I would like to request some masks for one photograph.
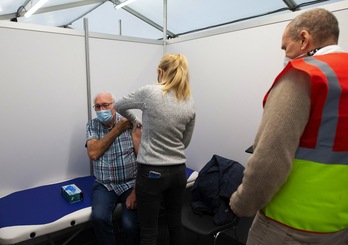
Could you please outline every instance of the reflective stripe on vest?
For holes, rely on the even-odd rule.
[[[342,69],[338,74],[329,66],[347,67],[348,55],[344,54],[338,56],[326,55],[318,57],[311,57],[295,61],[278,76],[275,82],[292,66],[297,69],[305,71],[311,76],[312,84],[312,92],[319,85],[325,94],[311,94],[311,118],[301,138],[301,142],[296,154],[292,170],[286,182],[267,206],[263,210],[266,216],[293,228],[313,232],[334,232],[348,228],[348,146],[345,141],[348,135],[348,131],[339,128],[347,129],[348,103],[344,103],[343,94],[347,100],[348,92],[348,69],[344,69],[346,75],[341,75]],[[341,62],[333,61],[335,56]],[[322,107],[318,112],[318,102]],[[318,128],[315,126],[319,118]],[[342,124],[342,117],[345,124]]]

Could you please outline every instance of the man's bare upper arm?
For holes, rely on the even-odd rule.
[[[132,135],[132,139],[134,147],[135,153],[137,156],[138,152],[140,143],[142,132],[141,127],[137,127],[135,131],[130,135]]]

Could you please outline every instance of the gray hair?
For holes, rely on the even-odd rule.
[[[108,91],[103,91],[98,93],[97,93],[94,98],[93,102],[95,103],[97,97],[103,94],[107,94],[111,96],[112,100],[112,102],[115,102],[116,100],[114,95],[112,95],[114,94]]]
[[[334,41],[337,45],[339,36],[339,30],[338,21],[336,17],[330,11],[320,8],[310,10],[306,11],[294,18],[288,25],[289,35],[291,39],[296,41],[300,39],[299,33],[303,30],[307,31],[312,35],[314,43],[319,46],[324,43],[330,40]]]

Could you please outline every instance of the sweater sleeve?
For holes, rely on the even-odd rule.
[[[115,110],[120,114],[128,119],[128,120],[133,121],[137,119],[135,114],[130,110],[133,109],[138,109],[143,110],[144,102],[146,99],[147,94],[146,91],[149,90],[150,86],[144,86],[133,92],[128,94],[117,100],[116,101],[114,105]]]
[[[267,100],[260,125],[254,143],[254,151],[246,166],[242,182],[237,191],[233,193],[230,199],[230,207],[237,216],[252,216],[269,202],[285,182],[291,170],[295,153],[298,147],[299,141],[309,118],[310,110],[310,83],[309,78],[305,73],[295,70],[291,70],[281,78],[271,91]]]
[[[185,149],[187,148],[190,143],[192,137],[195,124],[195,116],[197,115],[194,115],[194,116],[190,122],[186,127],[185,131],[183,133],[183,143],[185,147]]]

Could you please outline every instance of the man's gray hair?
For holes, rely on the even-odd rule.
[[[108,91],[104,91],[97,93],[95,96],[93,102],[94,100],[94,104],[95,102],[97,97],[103,94],[109,94],[111,96],[112,100],[112,102],[115,102],[116,100],[114,95],[112,95],[114,94]]]
[[[291,39],[297,41],[300,37],[299,33],[303,30],[307,31],[312,35],[314,43],[320,46],[320,44],[325,43],[329,40],[334,41],[337,45],[339,36],[339,28],[338,21],[334,14],[329,11],[325,9],[319,8],[315,8],[317,9],[308,10],[299,15],[292,20],[288,25],[289,35]]]

